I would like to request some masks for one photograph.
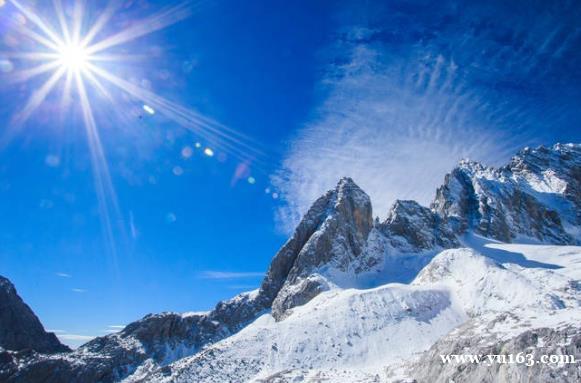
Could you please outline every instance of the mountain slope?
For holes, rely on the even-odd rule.
[[[445,179],[444,185],[438,188],[432,209],[448,222],[455,231],[459,233],[472,230],[485,236],[509,243],[516,239],[525,239],[558,244],[578,244],[578,229],[581,224],[581,146],[576,144],[556,145],[550,148],[524,149],[511,159],[509,164],[499,169],[490,168],[475,162],[463,161]]]
[[[117,382],[197,381],[201,382],[252,381],[284,382],[310,378],[337,381],[392,381],[395,377],[412,378],[414,371],[406,369],[410,362],[422,357],[427,369],[418,370],[418,379],[445,379],[452,372],[430,365],[429,352],[455,344],[454,328],[491,326],[496,345],[530,330],[581,320],[579,288],[581,248],[563,244],[580,244],[580,206],[581,144],[556,145],[550,148],[524,149],[502,168],[496,169],[463,160],[438,190],[430,209],[411,201],[395,201],[385,221],[373,220],[370,198],[349,178],[341,179],[336,187],[315,201],[291,237],[276,254],[259,289],[219,303],[214,310],[203,314],[162,313],[148,316],[127,326],[122,332],[93,340],[71,354],[51,356],[34,354],[18,355],[3,367],[0,361],[0,380],[11,382],[35,382],[41,377],[45,382]],[[487,337],[470,344],[475,350],[486,346]]]
[[[71,351],[68,347],[60,343],[54,333],[50,333],[45,331],[40,321],[33,312],[30,307],[26,305],[18,294],[13,284],[6,278],[0,276],[0,348],[17,351],[26,350],[34,350],[41,353],[53,353]]]
[[[266,381],[276,376],[278,382],[299,381],[317,376],[334,382],[373,381],[389,382],[392,372],[404,363],[418,357],[440,339],[445,339],[450,331],[464,323],[476,330],[476,323],[485,328],[493,322],[495,327],[489,328],[489,337],[481,336],[486,340],[495,339],[503,341],[527,330],[581,320],[579,292],[570,288],[571,276],[581,272],[581,264],[568,261],[581,258],[581,247],[555,247],[530,245],[522,255],[526,258],[530,256],[529,251],[546,254],[547,258],[567,257],[561,269],[527,269],[509,263],[502,265],[471,249],[462,248],[443,251],[430,262],[410,285],[390,284],[371,289],[336,289],[323,293],[305,305],[297,308],[283,321],[277,322],[270,314],[266,314],[237,334],[207,348],[194,356],[182,359],[161,370],[150,372],[144,369],[125,381],[130,382],[224,382],[235,377],[241,381]],[[438,361],[431,353],[430,361]]]
[[[263,312],[272,309],[280,320],[293,306],[305,303],[332,284],[333,278],[312,278],[316,270],[323,268],[330,272],[335,271],[347,273],[354,260],[361,261],[360,273],[368,262],[361,259],[366,238],[372,226],[371,204],[368,197],[352,180],[345,178],[339,182],[337,188],[327,193],[314,203],[297,228],[294,234],[275,256],[259,290],[251,293],[245,293],[217,304],[214,310],[204,314],[183,315],[172,313],[149,315],[129,325],[119,333],[97,338],[80,347],[62,362],[58,369],[54,368],[55,359],[38,356],[27,357],[21,364],[26,366],[10,377],[14,381],[29,381],[25,374],[42,375],[54,381],[64,381],[69,380],[111,382],[116,381],[132,373],[141,364],[163,366],[182,357],[196,353],[201,347],[224,338],[238,331]]]

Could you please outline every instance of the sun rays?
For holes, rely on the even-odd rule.
[[[122,31],[114,33],[95,42],[96,38],[101,34],[119,7],[120,2],[111,1],[101,13],[93,25],[84,33],[84,17],[85,9],[83,0],[75,2],[68,16],[61,0],[53,0],[52,5],[60,30],[56,29],[37,13],[18,0],[9,0],[8,3],[13,5],[31,23],[20,26],[18,32],[37,43],[38,49],[32,52],[5,52],[4,56],[19,60],[40,63],[32,67],[11,74],[11,82],[23,82],[48,73],[53,73],[41,88],[31,96],[25,109],[30,112],[20,113],[22,118],[17,122],[23,123],[35,109],[39,107],[45,99],[58,84],[63,75],[67,74],[67,83],[78,73],[80,78],[74,90],[80,95],[80,84],[84,84],[92,75],[91,68],[98,68],[99,61],[114,61],[123,65],[124,55],[108,54],[107,50],[132,41],[136,39],[169,26],[190,16],[194,8],[191,2],[187,1],[163,10],[152,16],[134,22]],[[64,91],[69,92],[73,91],[72,87],[65,86]],[[71,95],[64,95],[65,100]],[[99,67],[100,72],[105,70]]]
[[[110,1],[93,20],[92,25],[87,25],[91,19],[85,1],[76,1],[65,6],[62,0],[54,0],[40,8],[33,8],[24,0],[7,0],[5,4],[13,6],[26,21],[17,27],[17,33],[33,43],[35,49],[31,51],[13,49],[7,52],[0,52],[1,56],[27,65],[16,66],[22,68],[11,72],[7,80],[11,85],[41,79],[42,83],[34,90],[21,108],[14,113],[8,136],[25,127],[26,123],[53,92],[60,92],[58,104],[61,113],[76,108],[80,113],[88,145],[101,220],[109,251],[115,253],[114,235],[117,231],[116,222],[122,222],[104,148],[100,137],[98,119],[95,113],[94,91],[102,96],[108,105],[99,104],[98,111],[108,107],[119,115],[125,114],[120,108],[118,97],[120,93],[140,102],[143,110],[151,115],[157,113],[194,133],[201,140],[213,143],[212,155],[217,150],[243,163],[251,163],[258,169],[265,164],[265,155],[256,143],[247,136],[214,121],[191,109],[169,100],[142,86],[114,73],[105,63],[113,63],[118,66],[130,65],[147,59],[145,55],[126,53],[131,47],[119,53],[114,48],[127,45],[135,40],[168,27],[190,16],[202,4],[186,1],[163,9],[148,17],[128,23],[119,31],[112,31],[112,21],[124,2]]]

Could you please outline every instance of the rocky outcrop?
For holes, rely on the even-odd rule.
[[[390,210],[387,219],[378,226],[383,234],[390,238],[393,247],[400,248],[411,247],[411,251],[419,252],[436,248],[447,248],[458,247],[459,243],[453,231],[446,225],[440,217],[429,209],[420,205],[414,201],[407,201],[397,200]]]
[[[205,345],[225,338],[243,327],[265,309],[256,293],[244,293],[229,300],[220,302],[215,309],[207,313],[183,315],[175,313],[165,313],[149,315],[127,326],[119,333],[97,338],[80,347],[72,353],[61,357],[47,358],[37,354],[21,353],[5,355],[4,365],[0,360],[0,381],[32,383],[40,381],[47,382],[115,382],[134,372],[140,365],[149,360],[154,365],[161,366],[196,352]],[[14,368],[18,364],[22,368]]]
[[[524,331],[516,336],[499,338],[498,336],[483,329],[507,322],[513,324],[518,318],[503,314],[484,325],[477,320],[469,322],[434,344],[409,371],[417,383],[447,383],[452,381],[458,383],[480,382],[485,383],[514,383],[577,382],[581,381],[581,374],[577,363],[541,363],[541,355],[573,356],[577,362],[581,359],[581,327],[571,325],[557,329],[547,328],[540,328]],[[523,363],[503,363],[484,360],[480,363],[443,362],[440,355],[504,355],[508,357],[509,353],[514,358],[520,354],[525,358]]]
[[[75,358],[75,363],[29,355],[12,355],[12,365],[19,363],[25,367],[18,369],[9,369],[10,363],[4,367],[4,371],[13,371],[5,380],[11,382],[35,382],[30,377],[42,376],[47,381],[114,382],[132,373],[147,360],[158,366],[163,366],[177,359],[193,354],[206,345],[224,338],[239,330],[262,313],[271,309],[276,318],[283,319],[291,308],[306,303],[328,287],[326,279],[313,275],[323,267],[331,265],[338,270],[346,270],[354,260],[362,254],[367,237],[373,225],[370,199],[351,179],[345,178],[340,181],[336,189],[330,191],[314,203],[297,228],[294,234],[275,256],[258,291],[243,294],[217,304],[214,310],[207,313],[183,316],[175,313],[165,313],[147,316],[129,325],[119,333],[97,338],[80,347],[70,356]]]
[[[430,207],[458,234],[471,230],[485,236],[509,243],[516,238],[523,237],[548,243],[561,244],[577,244],[576,235],[571,229],[579,225],[581,158],[581,146],[576,144],[557,145],[550,148],[525,149],[515,156],[507,166],[497,169],[487,167],[475,162],[463,161],[445,178],[444,185],[437,189],[436,198]]]
[[[561,219],[565,225],[577,226],[581,225],[581,144],[557,144],[549,148],[542,146],[535,148],[526,148],[520,151],[510,162],[506,167],[514,174],[519,181],[519,186],[533,194],[537,194],[541,198],[547,199],[552,202]],[[560,200],[559,196],[563,196],[565,201]],[[556,200],[550,200],[556,196]]]
[[[274,257],[259,289],[218,303],[209,313],[186,315],[167,313],[149,315],[129,325],[121,332],[92,340],[71,354],[49,357],[33,352],[7,352],[0,355],[0,381],[15,382],[113,382],[123,379],[140,367],[163,372],[165,366],[183,357],[204,352],[209,345],[236,333],[263,313],[270,311],[279,323],[291,315],[294,308],[305,304],[324,291],[336,286],[351,287],[358,285],[342,285],[346,280],[358,278],[365,274],[389,274],[391,279],[396,274],[413,269],[413,276],[439,251],[460,246],[459,236],[470,231],[505,242],[524,237],[554,244],[569,244],[578,242],[581,219],[580,179],[581,145],[567,144],[550,148],[524,149],[508,165],[499,169],[489,168],[474,162],[464,161],[445,178],[430,209],[411,201],[396,201],[384,222],[373,221],[370,198],[349,178],[341,179],[336,188],[327,192],[315,202],[305,215],[291,237]]]
[[[21,351],[24,350],[32,350],[42,353],[54,353],[71,351],[68,347],[60,343],[54,333],[50,333],[45,331],[40,321],[33,312],[28,305],[26,305],[18,294],[13,284],[7,279],[0,276],[0,347],[7,350]]]
[[[316,232],[311,235],[296,254],[283,284],[272,305],[272,313],[275,318],[282,319],[292,307],[306,303],[315,296],[329,287],[329,270],[345,272],[357,261],[361,263],[359,258],[363,252],[367,238],[373,226],[372,211],[370,199],[350,178],[343,178],[335,190],[329,192],[315,203],[301,223],[318,223]],[[325,277],[314,274],[327,274]],[[279,257],[279,253],[274,261]]]

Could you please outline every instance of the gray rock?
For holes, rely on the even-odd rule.
[[[196,353],[205,345],[225,338],[243,327],[266,308],[251,294],[242,294],[232,299],[220,302],[213,311],[206,314],[182,315],[175,313],[165,313],[150,315],[128,325],[119,333],[97,338],[80,347],[71,354],[46,358],[36,354],[11,354],[8,362],[4,365],[0,361],[0,371],[4,371],[4,377],[0,381],[26,383],[42,382],[56,382],[103,383],[119,381],[134,372],[136,368],[147,360],[151,360],[158,366],[162,367],[178,359]],[[13,365],[21,365],[17,370]]]
[[[196,355],[209,381],[217,381],[203,363],[204,352],[214,352],[205,347],[237,332],[260,315],[270,310],[275,319],[282,320],[291,313],[293,308],[305,304],[337,282],[333,280],[334,273],[350,273],[354,275],[375,269],[393,251],[397,260],[433,256],[435,250],[459,246],[458,235],[471,230],[488,237],[508,242],[520,236],[557,244],[575,243],[579,237],[567,231],[581,224],[580,176],[581,146],[568,144],[522,150],[507,166],[498,169],[488,168],[474,162],[464,161],[445,178],[444,185],[438,189],[431,210],[412,201],[396,201],[384,222],[373,222],[370,198],[349,178],[341,179],[336,188],[318,199],[305,215],[292,236],[274,257],[258,291],[240,295],[217,304],[214,310],[204,314],[184,315],[169,313],[150,315],[129,325],[119,333],[97,338],[68,355],[47,356],[32,352],[0,352],[0,381],[19,383],[36,382],[114,382],[128,376],[146,361],[151,361],[151,368],[160,376],[171,370],[169,364],[185,356]],[[439,372],[430,371],[417,377],[440,376]],[[390,274],[401,263],[388,263]],[[241,355],[240,364],[250,363]],[[411,262],[423,266],[427,259],[420,262]]]
[[[572,204],[564,204],[559,211],[560,216],[573,225],[581,225],[581,145],[577,144],[556,144],[550,148],[542,146],[535,149],[530,148],[526,148],[520,151],[505,168],[525,180],[529,174],[539,176],[546,172],[552,173],[564,182],[564,188],[561,192],[565,199]],[[530,190],[526,182],[520,182],[522,188]]]
[[[40,321],[28,305],[26,305],[18,294],[13,284],[6,278],[0,276],[0,347],[9,350],[19,351],[26,350],[33,350],[42,353],[54,353],[71,351],[68,347],[60,343],[54,333],[46,332]]]
[[[294,252],[290,258],[286,253],[278,253],[273,263],[282,255],[291,265],[283,284],[272,304],[272,314],[278,320],[283,319],[293,307],[307,302],[323,291],[327,289],[327,282],[321,277],[310,277],[322,267],[331,268],[341,271],[347,271],[351,264],[361,256],[368,236],[373,226],[372,211],[370,199],[350,178],[343,178],[339,183],[336,189],[329,192],[318,200],[309,211],[299,226],[303,225],[316,229],[308,238],[298,252]]]
[[[581,223],[580,217],[581,145],[573,144],[562,145],[558,144],[550,148],[525,149],[515,156],[507,166],[497,169],[486,167],[476,162],[462,161],[458,167],[445,177],[444,183],[437,191],[435,199],[431,207],[455,232],[461,234],[469,230],[473,230],[482,235],[505,242],[510,242],[518,237],[526,237],[543,242],[557,244],[577,244],[575,233],[568,232],[566,228],[577,226]]]
[[[443,248],[452,248],[460,245],[453,231],[446,225],[440,217],[429,209],[420,205],[414,201],[407,201],[397,200],[391,208],[387,218],[384,222],[378,225],[382,233],[392,239],[392,246],[400,248],[402,239],[410,245],[412,251],[418,252],[433,249],[438,247]]]
[[[265,311],[271,309],[282,319],[286,311],[293,307],[306,303],[325,289],[325,282],[308,276],[319,267],[331,263],[346,269],[353,258],[361,254],[372,225],[371,204],[369,198],[350,178],[340,180],[338,187],[316,201],[300,223],[291,239],[284,245],[274,258],[258,292],[243,294],[217,304],[215,309],[205,314],[183,316],[175,313],[165,313],[150,315],[130,324],[119,333],[97,338],[82,346],[66,358],[43,358],[37,355],[12,354],[12,365],[21,364],[21,368],[15,370],[10,368],[10,363],[0,368],[11,372],[5,381],[22,383],[33,382],[40,376],[46,382],[115,382],[130,374],[146,360],[151,360],[158,366],[162,367],[176,360],[199,351],[205,346],[233,334]],[[70,363],[72,357],[76,362]]]
[[[469,383],[473,382],[490,383],[543,383],[548,382],[571,383],[581,381],[581,371],[578,366],[578,361],[581,360],[581,327],[571,325],[558,329],[544,328],[527,330],[509,339],[499,339],[492,334],[482,330],[481,323],[476,319],[469,322],[434,344],[410,369],[410,375],[419,383]],[[534,361],[540,361],[541,355],[573,355],[577,364],[549,364],[535,363],[530,366],[520,363],[443,363],[440,355],[506,355],[511,354],[515,357],[520,353],[531,354]],[[489,323],[488,327],[507,321],[509,314],[503,314]]]

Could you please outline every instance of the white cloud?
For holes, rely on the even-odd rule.
[[[231,285],[225,286],[229,289],[238,290],[252,290],[257,288],[259,286],[247,284],[241,284],[239,285]]]
[[[356,33],[350,33],[339,50],[350,52],[346,63],[331,67],[321,82],[322,92],[326,97],[307,123],[291,141],[281,168],[271,179],[285,204],[277,213],[283,231],[291,232],[301,217],[317,198],[334,187],[341,177],[349,176],[371,196],[375,216],[384,217],[395,199],[413,199],[428,205],[445,176],[463,157],[478,160],[495,166],[505,161],[520,148],[536,138],[512,124],[515,117],[524,112],[517,107],[490,104],[491,95],[476,87],[471,87],[466,78],[466,68],[460,68],[452,56],[437,53],[437,49],[408,49],[396,52],[387,52],[385,45],[368,43],[372,30],[362,34],[361,29],[355,29]]]
[[[78,334],[74,334],[68,333],[63,331],[63,332],[56,333],[56,335],[62,343],[63,343],[74,349],[97,337],[94,335]]]
[[[70,290],[76,293],[85,293],[88,291],[85,289],[78,288],[74,288]]]
[[[264,272],[238,272],[216,271],[204,271],[199,273],[199,277],[206,279],[227,280],[236,279],[255,278],[264,276]]]
[[[54,274],[56,275],[56,276],[64,278],[70,278],[73,276],[67,273],[62,272],[58,272]]]
[[[97,336],[91,335],[70,334],[66,333],[68,334],[58,334],[57,337],[62,340],[71,341],[88,341],[93,339]]]
[[[116,333],[122,330],[127,326],[124,325],[109,325],[107,326],[108,328],[104,330],[103,331],[103,332],[108,333]]]

